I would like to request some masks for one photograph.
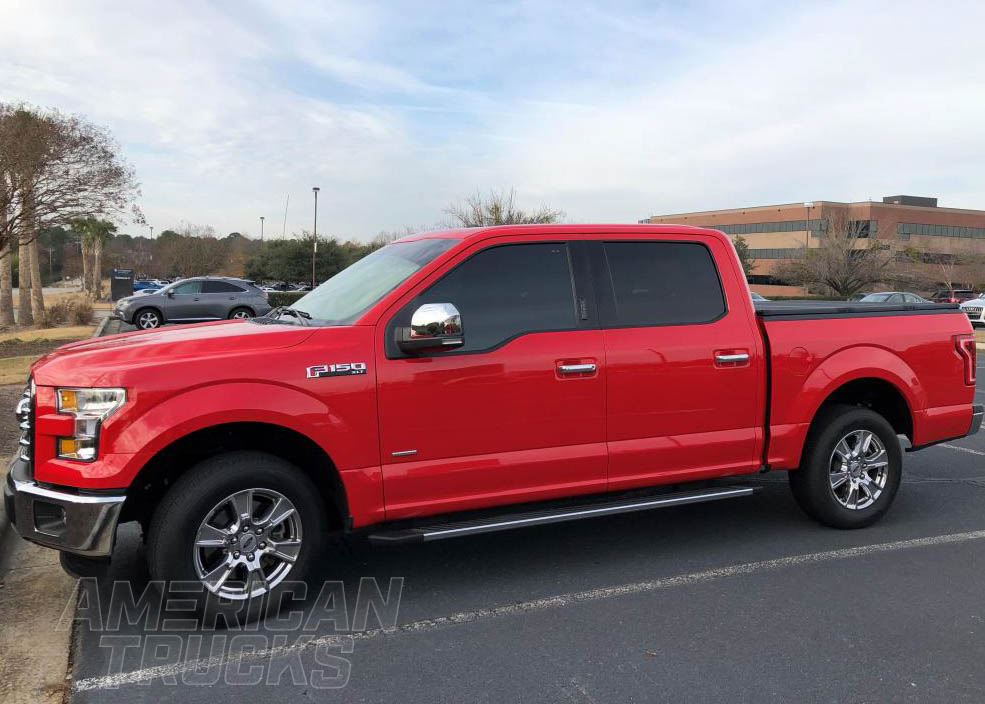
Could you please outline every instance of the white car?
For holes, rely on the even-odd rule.
[[[977,297],[960,303],[961,310],[966,313],[973,326],[978,325],[985,325],[985,292]]]

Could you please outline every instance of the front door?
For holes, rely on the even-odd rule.
[[[609,465],[609,486],[611,490],[754,471],[759,467],[764,418],[765,379],[763,353],[748,301],[726,301],[722,280],[730,281],[727,289],[748,297],[747,286],[733,270],[719,270],[714,261],[730,263],[734,255],[718,240],[697,241],[690,235],[686,241],[609,241],[592,245],[608,373],[607,406]]]
[[[194,320],[202,318],[201,305],[201,280],[193,280],[179,283],[171,289],[172,295],[168,295],[165,305],[165,316],[168,321],[179,321]]]
[[[391,519],[461,510],[603,490],[605,483],[605,374],[602,335],[597,323],[588,277],[572,273],[588,269],[580,244],[506,242],[465,253],[454,265],[424,284],[380,324],[377,366],[386,516]],[[401,354],[394,341],[398,329],[408,325],[414,310],[425,303],[451,303],[460,311],[465,343],[457,349],[412,356]]]

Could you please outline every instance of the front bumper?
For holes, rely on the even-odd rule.
[[[124,495],[85,494],[46,488],[28,477],[27,463],[16,458],[11,464],[3,490],[5,509],[12,523],[23,538],[47,547],[88,557],[106,557],[112,553],[119,518],[125,499]]]
[[[967,316],[969,320],[972,324],[985,324],[985,306],[975,305],[977,306],[962,306],[961,309]]]

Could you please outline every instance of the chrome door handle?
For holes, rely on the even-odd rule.
[[[744,362],[749,360],[749,353],[738,353],[736,354],[723,354],[714,356],[717,363],[727,363]]]
[[[558,366],[558,371],[563,374],[588,373],[596,371],[596,364],[592,363],[585,363],[583,364],[563,364]]]

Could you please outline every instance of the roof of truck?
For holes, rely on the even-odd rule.
[[[554,223],[544,224],[501,225],[471,228],[462,228],[428,231],[406,236],[397,241],[407,242],[428,239],[447,239],[478,240],[497,235],[508,235],[530,233],[549,235],[596,234],[636,234],[641,236],[678,233],[713,234],[724,237],[721,233],[713,228],[671,224],[578,224]]]

